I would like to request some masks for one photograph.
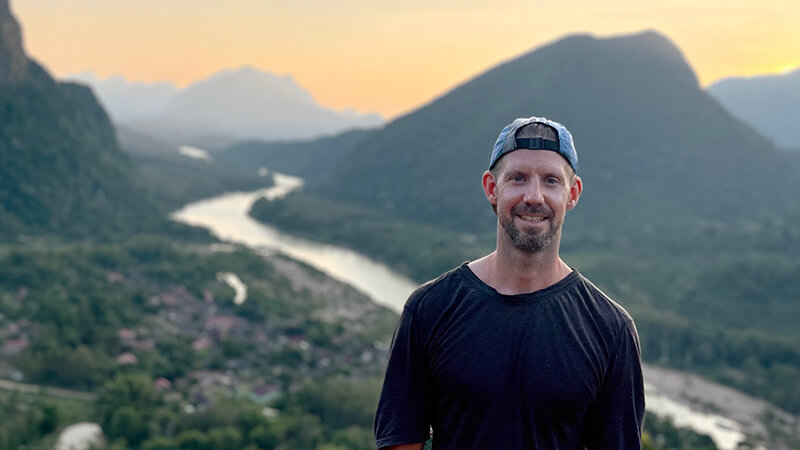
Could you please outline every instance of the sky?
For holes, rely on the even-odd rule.
[[[291,0],[11,0],[12,9],[22,25],[26,51],[58,77],[89,71],[102,78],[120,74],[130,81],[148,82],[171,81],[182,87],[224,69],[233,69],[246,65],[281,75],[289,74],[321,104],[338,110],[349,108],[362,112],[377,112],[389,118],[416,108],[494,66],[568,34],[587,33],[602,37],[654,29],[666,35],[681,49],[704,86],[724,77],[780,73],[800,66],[800,1],[686,0],[563,0],[559,2],[508,0]]]

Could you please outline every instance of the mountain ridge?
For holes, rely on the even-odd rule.
[[[8,0],[0,0],[0,83],[17,83],[27,79],[29,61],[25,55],[22,38],[21,28],[11,12]]]
[[[800,68],[787,73],[763,75],[748,77],[730,77],[715,82],[705,90],[716,99],[732,114],[743,121],[749,123],[752,127],[779,146],[788,150],[800,150],[800,133],[797,129],[797,119],[800,115]]]
[[[779,178],[779,169],[762,161],[767,156],[781,160],[776,151],[701,90],[693,71],[675,45],[659,33],[647,32],[600,40],[586,35],[569,36],[488,70],[415,111],[392,122],[355,149],[348,159],[316,193],[336,199],[373,205],[388,214],[457,230],[466,227],[477,233],[491,233],[494,228],[493,214],[485,203],[478,179],[488,163],[490,148],[500,129],[516,117],[543,115],[566,124],[573,133],[581,161],[578,169],[587,187],[580,205],[567,221],[583,227],[591,223],[594,215],[611,212],[616,225],[627,231],[643,219],[656,228],[669,217],[689,207],[707,220],[743,215],[726,205],[703,202],[703,197],[684,192],[679,200],[667,197],[660,210],[651,206],[651,199],[675,189],[673,176],[696,177],[711,196],[720,196],[732,188],[749,204],[759,205],[759,197],[741,186],[737,180],[760,176],[766,179]],[[462,201],[449,200],[445,193],[458,193]],[[606,192],[600,203],[592,198],[600,192]],[[720,179],[715,183],[708,182],[708,172]],[[439,174],[433,167],[448,168]],[[402,182],[406,173],[413,182]]]
[[[177,228],[168,223],[133,186],[129,160],[119,149],[110,120],[89,87],[69,82],[57,83],[44,68],[26,56],[22,49],[21,29],[8,8],[8,0],[0,0],[3,12],[0,16],[0,47],[6,55],[14,55],[16,69],[6,71],[0,80],[0,239],[13,241],[25,236],[56,236],[60,238],[101,239],[114,235]]]

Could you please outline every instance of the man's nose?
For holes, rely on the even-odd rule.
[[[529,184],[526,188],[524,199],[525,202],[531,204],[539,204],[543,203],[543,193],[541,187],[538,182],[534,182]]]

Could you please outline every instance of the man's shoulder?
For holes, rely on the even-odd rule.
[[[577,286],[582,292],[587,301],[591,303],[592,309],[609,321],[615,322],[624,327],[633,327],[633,319],[626,309],[614,299],[599,288],[593,282],[578,272],[578,281]]]
[[[426,306],[430,306],[444,298],[451,298],[455,287],[463,283],[461,276],[461,271],[463,271],[467,263],[465,262],[458,266],[453,268],[434,279],[428,281],[419,286],[409,297],[405,305],[405,310],[417,311]]]

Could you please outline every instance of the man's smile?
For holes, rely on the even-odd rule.
[[[541,216],[527,215],[521,215],[519,217],[526,221],[535,222],[540,222],[545,220],[545,217]]]

